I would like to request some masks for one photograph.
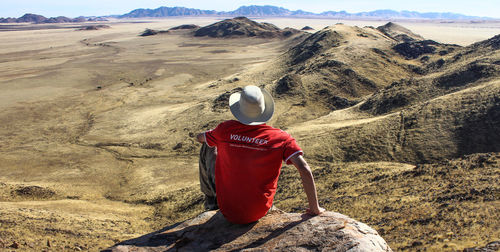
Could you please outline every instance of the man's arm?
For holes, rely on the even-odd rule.
[[[206,142],[205,133],[200,133],[196,135],[196,137],[197,141],[201,143],[205,143]]]
[[[309,208],[307,210],[308,213],[314,215],[318,215],[325,211],[325,209],[320,207],[318,201],[317,197],[317,193],[313,176],[311,170],[309,166],[305,160],[300,154],[296,154],[290,158],[290,160],[298,170],[300,174],[302,181],[303,187],[308,199],[309,204]]]

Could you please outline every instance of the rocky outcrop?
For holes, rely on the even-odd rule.
[[[169,31],[159,30],[155,30],[147,28],[146,30],[142,32],[139,36],[143,36],[143,37],[147,36],[151,36],[163,33],[167,33]]]
[[[466,252],[492,252],[499,251],[500,249],[500,241],[489,242],[486,246],[483,247],[467,248],[462,251]]]
[[[478,42],[470,46],[471,50],[477,50],[480,48],[482,48],[492,50],[496,50],[500,49],[500,34],[489,39],[484,41]]]
[[[238,225],[228,222],[219,211],[205,212],[195,218],[182,223],[148,235],[120,243],[106,250],[114,252],[141,251],[175,251],[254,251],[392,251],[382,237],[374,230],[365,224],[356,221],[342,214],[331,212],[326,212],[319,216],[312,217],[308,215],[295,213],[286,213],[278,210],[274,210],[257,222],[245,225]]]

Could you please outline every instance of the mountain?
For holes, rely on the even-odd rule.
[[[319,13],[314,13],[301,10],[292,11],[285,8],[267,5],[262,6],[252,5],[250,6],[242,6],[233,11],[225,11],[205,10],[181,7],[161,7],[154,9],[136,9],[126,14],[109,16],[107,17],[120,18],[168,17],[185,16],[225,16],[229,17],[246,16],[254,17],[265,16],[288,17],[323,17],[353,19],[371,19],[375,18],[392,19],[451,19],[449,20],[461,19],[465,20],[470,19],[490,19],[485,17],[469,16],[450,12],[444,13],[435,12],[423,13],[412,11],[377,10],[369,12],[351,13],[344,11],[327,11]],[[32,14],[26,14],[19,18],[0,18],[0,23],[19,23],[23,22],[38,23],[81,22],[81,18],[72,19],[61,17],[51,18],[47,18],[40,15]]]
[[[357,19],[372,19],[376,18],[391,19],[442,19],[457,20],[480,19],[491,19],[491,18],[472,16],[448,12],[446,13],[435,12],[423,13],[412,11],[377,10],[369,12],[351,13],[344,11],[326,11],[319,13],[314,13],[301,10],[292,11],[285,8],[267,5],[262,6],[253,5],[249,6],[242,6],[233,11],[226,11],[204,10],[192,8],[178,7],[161,7],[154,9],[135,9],[128,13],[121,15],[111,15],[106,17],[121,18],[167,17],[186,16],[224,16],[228,17],[247,16],[254,17],[265,16],[288,17],[323,17],[334,18]],[[38,23],[42,23],[47,22],[51,23],[58,22],[80,22],[79,18],[67,20],[62,19],[62,17],[52,18],[48,21],[46,17],[34,14],[26,14],[22,17],[18,18],[0,18],[0,23],[19,23],[23,22]]]
[[[405,11],[383,10],[376,10],[376,11],[356,13],[357,14],[351,14],[351,17],[356,17],[379,18],[388,18],[411,19],[478,19],[482,17],[462,15],[464,14],[450,13],[451,12],[445,13],[432,12],[428,13],[422,13],[413,11],[409,11],[403,10]]]
[[[216,15],[217,13],[216,11],[208,10],[202,10],[190,8],[180,7],[161,7],[156,9],[137,9],[130,12],[126,14],[119,16],[119,18],[129,18],[152,17],[159,17],[180,16],[199,16],[212,15]]]
[[[293,11],[280,7],[265,5],[267,6],[257,6],[254,5],[250,6],[243,6],[234,11],[228,12],[223,13],[234,16],[291,16],[310,16],[315,15],[314,13],[301,10]]]
[[[326,11],[318,14],[301,10],[292,11],[285,8],[267,5],[262,6],[252,5],[250,6],[242,6],[233,11],[226,11],[220,12],[212,10],[204,10],[180,7],[162,7],[155,9],[137,9],[117,17],[122,18],[160,17],[181,16],[230,16],[234,17],[239,16],[271,16],[288,17],[299,16],[320,17],[343,18],[364,18],[369,19],[373,18],[396,19],[483,19],[485,18],[453,13],[440,13],[436,12],[426,13],[411,11],[378,10],[369,12],[351,13],[344,11],[337,12],[335,11]]]
[[[349,17],[353,14],[348,13],[345,11],[335,12],[337,11],[327,11],[319,14],[319,16],[332,17],[340,17],[342,18]]]
[[[242,6],[235,10],[235,11],[228,12],[226,13],[230,15],[247,16],[288,16],[292,14],[293,13],[289,10],[281,7],[269,6],[270,5],[262,6],[257,6],[254,5],[250,6]]]
[[[62,16],[56,17],[47,18],[41,15],[40,15],[28,13],[18,18],[0,18],[0,23],[33,23],[37,24],[42,23],[73,23],[77,22],[96,21],[101,21],[106,19],[99,18],[89,19],[84,17],[70,18]]]

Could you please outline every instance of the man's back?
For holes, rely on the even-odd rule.
[[[231,112],[238,121],[227,121],[220,124],[213,130],[199,134],[195,137],[201,143],[205,143],[211,146],[216,146],[218,152],[215,164],[215,192],[204,186],[212,182],[203,180],[200,184],[206,196],[206,206],[210,207],[210,202],[214,201],[214,195],[216,195],[218,205],[225,217],[231,222],[242,224],[253,222],[264,216],[271,207],[275,193],[282,162],[292,163],[299,171],[309,204],[308,213],[315,215],[320,214],[325,210],[319,206],[313,175],[309,166],[302,156],[302,151],[293,138],[283,131],[264,124],[271,119],[274,112],[274,102],[272,97],[266,90],[250,85],[243,88],[241,92],[233,93],[229,98],[229,107]],[[209,171],[205,165],[200,165],[200,180],[208,176],[201,176]],[[206,164],[201,158],[207,153],[200,153],[200,164]],[[203,147],[201,151],[208,149]]]
[[[217,195],[219,207],[226,218],[233,223],[247,223],[255,221],[265,215],[270,208],[275,194],[282,161],[286,161],[295,154],[303,152],[288,133],[264,124],[258,125],[246,125],[236,121],[232,120],[221,123],[213,130],[205,133],[206,142],[210,146],[216,146],[218,152],[215,172]]]

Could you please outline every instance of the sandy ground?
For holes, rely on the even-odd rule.
[[[208,129],[229,116],[227,112],[211,115],[213,100],[226,91],[227,85],[237,80],[240,86],[258,83],[262,77],[251,74],[262,70],[266,63],[284,52],[287,41],[256,39],[219,39],[193,38],[181,33],[144,37],[137,36],[147,28],[163,30],[182,24],[206,25],[219,20],[212,18],[177,19],[117,21],[109,22],[111,28],[94,31],[77,31],[73,25],[61,25],[54,29],[42,29],[11,31],[0,30],[0,217],[0,238],[7,244],[20,237],[36,237],[23,240],[26,248],[42,248],[49,239],[56,248],[67,249],[79,248],[93,250],[109,246],[121,240],[139,236],[167,223],[154,223],[155,208],[147,204],[139,205],[132,203],[153,201],[175,191],[198,186],[198,178],[196,150],[199,146],[191,138],[197,132]],[[441,42],[465,45],[489,38],[500,33],[500,23],[400,23],[425,37]],[[282,27],[302,28],[305,24],[317,29],[340,22],[350,25],[375,26],[384,25],[383,21],[350,21],[318,19],[258,19]],[[336,111],[335,117],[344,119],[331,127],[341,127],[369,122],[380,118],[367,118],[344,111]],[[299,138],[306,124],[301,124],[291,128]]]
[[[213,119],[208,118],[198,121],[199,115],[210,108],[211,101],[221,93],[219,86],[239,73],[283,53],[283,41],[254,39],[220,40],[190,37],[180,33],[149,37],[137,36],[147,28],[164,29],[186,23],[209,24],[213,19],[166,20],[143,23],[110,23],[111,28],[97,31],[77,31],[73,28],[9,31],[0,31],[0,118],[1,122],[0,164],[1,200],[0,209],[2,217],[0,235],[1,243],[23,242],[24,249],[46,247],[45,240],[50,240],[56,248],[77,248],[95,250],[138,235],[167,223],[154,223],[155,208],[146,204],[138,207],[121,202],[149,201],[178,190],[198,186],[198,176],[196,150],[199,146],[192,141],[192,135]]]

